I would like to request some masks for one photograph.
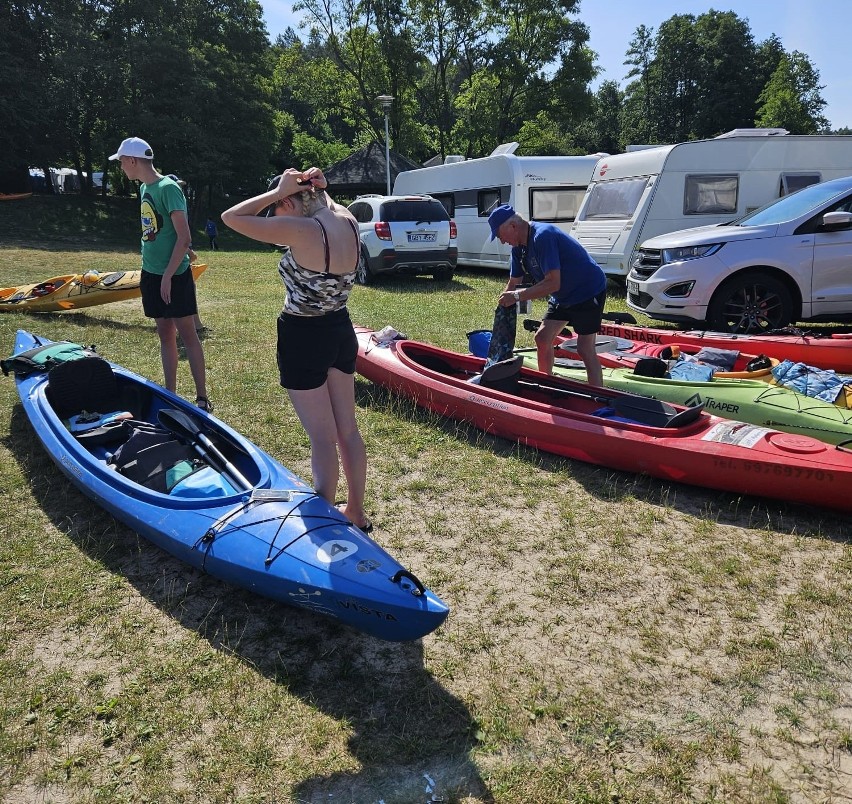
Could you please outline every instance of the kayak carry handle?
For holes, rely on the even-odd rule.
[[[411,592],[416,596],[424,596],[426,591],[424,586],[414,574],[407,570],[401,569],[396,572],[389,580],[393,583],[399,583],[404,577],[413,583],[415,587]]]

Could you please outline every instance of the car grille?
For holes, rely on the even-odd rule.
[[[638,255],[632,266],[633,273],[636,279],[645,280],[652,276],[661,265],[661,250],[657,249],[647,249],[643,248],[638,250]]]
[[[628,300],[634,305],[644,310],[650,305],[652,298],[650,294],[641,292],[639,293],[628,293]]]

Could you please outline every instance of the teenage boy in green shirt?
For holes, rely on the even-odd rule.
[[[209,412],[213,409],[207,397],[205,360],[202,346],[195,328],[197,306],[194,281],[189,265],[188,251],[192,243],[187,214],[186,199],[179,185],[173,180],[158,173],[153,166],[154,151],[147,142],[137,137],[131,137],[124,140],[109,160],[117,160],[128,179],[140,182],[142,276],[141,285],[144,315],[155,320],[160,346],[165,388],[176,392],[178,357],[176,333],[181,337],[196,388],[196,405]]]

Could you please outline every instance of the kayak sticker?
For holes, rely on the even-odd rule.
[[[336,562],[353,555],[357,552],[358,546],[353,542],[346,540],[338,539],[340,540],[331,540],[324,543],[317,549],[317,558],[320,562],[330,564]]]
[[[299,587],[297,592],[289,592],[290,602],[294,605],[320,613],[336,616],[334,610],[323,601],[321,591],[314,591],[310,592],[303,588]]]
[[[753,447],[772,431],[766,428],[756,426],[735,421],[725,421],[714,425],[701,439],[705,441],[712,441],[725,444],[736,445],[748,448]]]

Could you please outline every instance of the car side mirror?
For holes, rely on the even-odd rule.
[[[829,231],[840,231],[852,228],[852,212],[838,211],[833,211],[825,214],[822,219],[822,229]]]

